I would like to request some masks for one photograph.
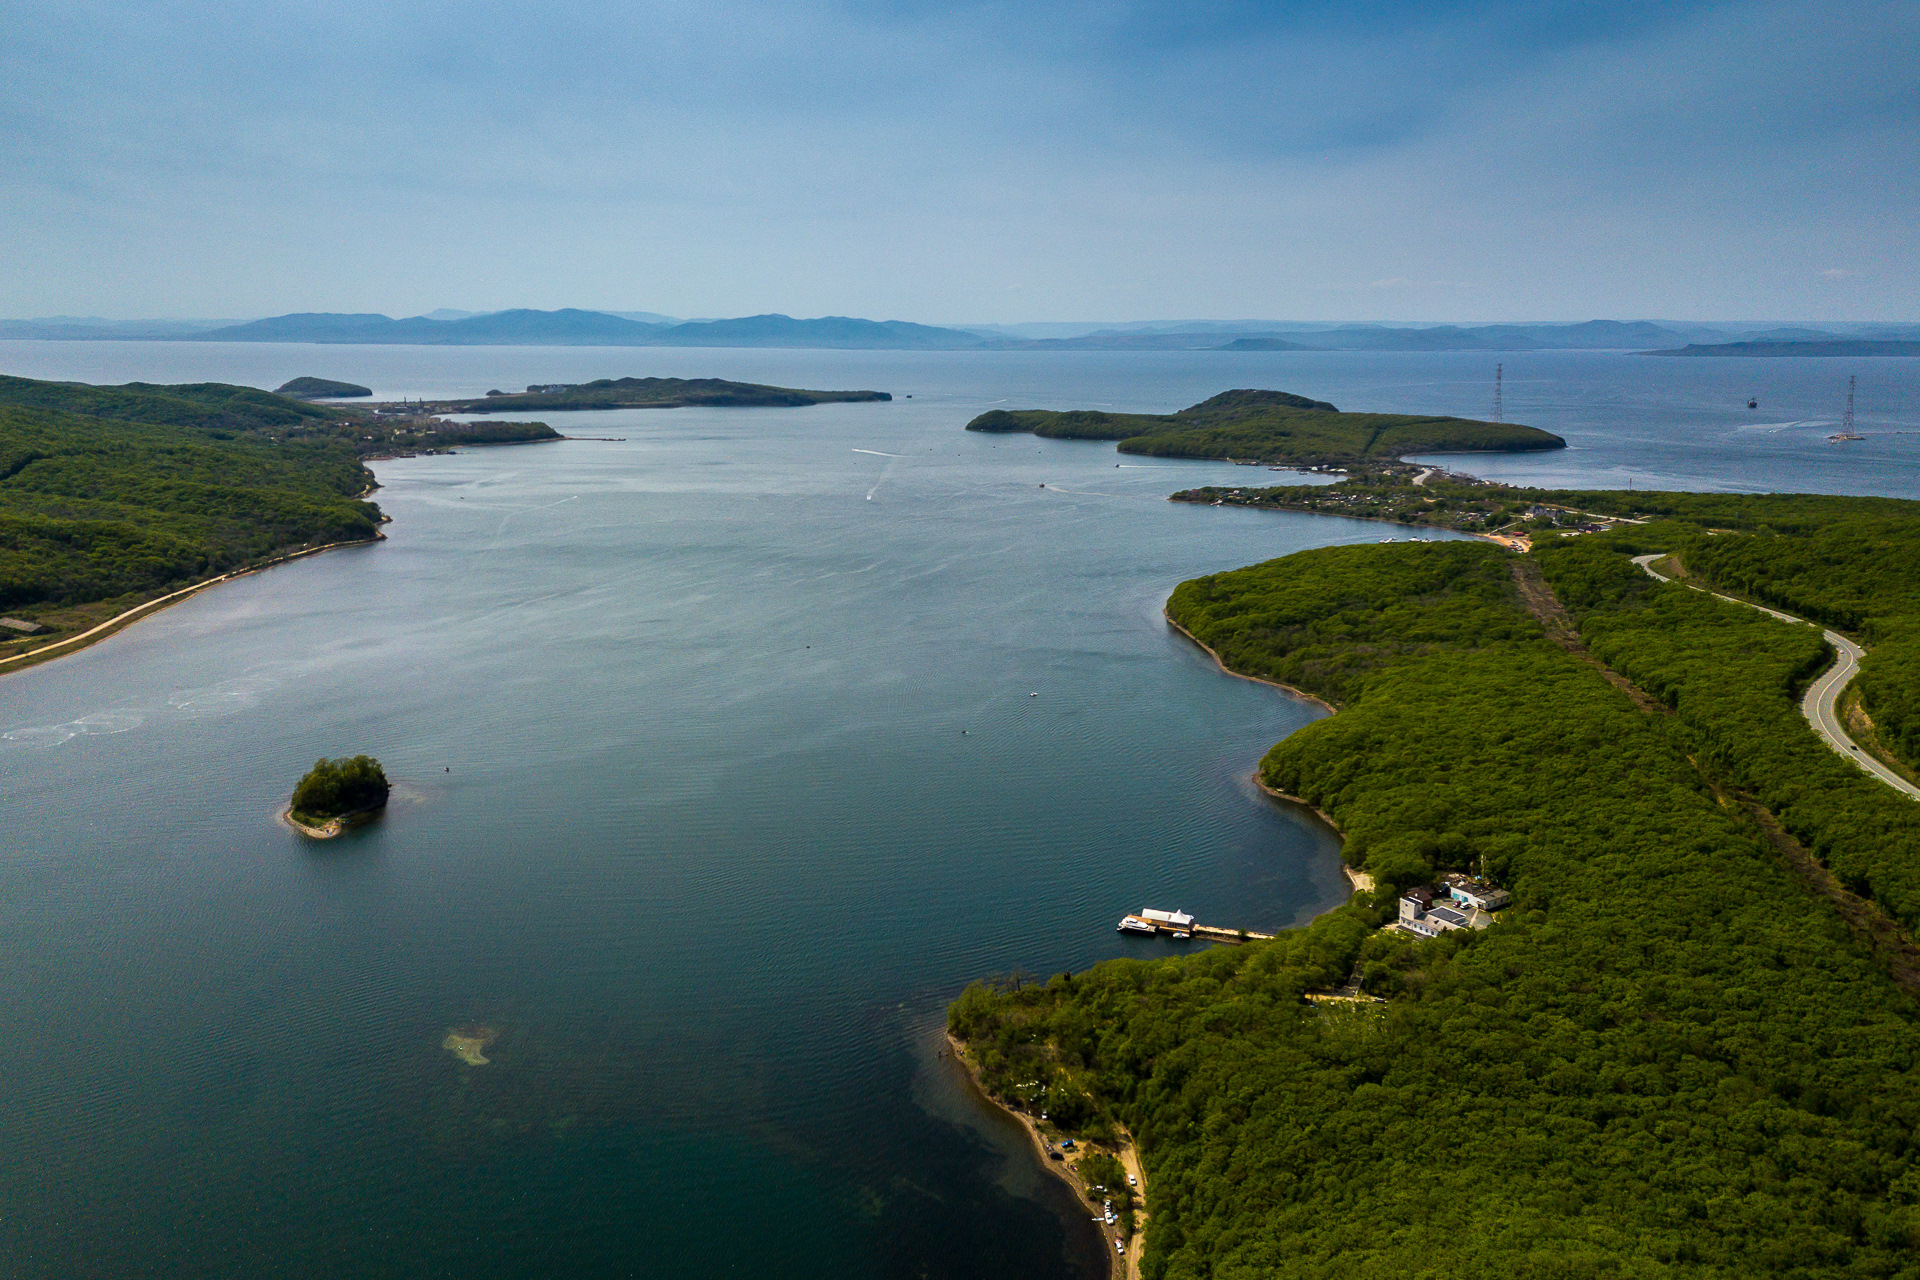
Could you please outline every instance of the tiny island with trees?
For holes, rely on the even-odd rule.
[[[294,789],[286,816],[287,823],[314,839],[339,836],[349,824],[367,819],[384,809],[390,794],[390,784],[378,760],[365,754],[336,759],[320,758]]]

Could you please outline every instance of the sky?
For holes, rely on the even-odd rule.
[[[0,316],[245,317],[291,312],[584,307],[692,316],[841,314],[940,323],[1203,317],[1293,320],[1920,319],[1920,4],[1797,0],[1328,0],[1089,3],[1076,0],[731,0],[583,0],[544,6],[508,0],[0,0]]]

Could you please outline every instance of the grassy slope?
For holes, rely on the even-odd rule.
[[[967,425],[970,430],[997,432],[1025,431],[1048,437],[1117,440],[1122,452],[1160,456],[1219,458],[1276,463],[1344,463],[1367,459],[1384,460],[1421,452],[1504,451],[1563,448],[1561,438],[1529,427],[1434,416],[1341,413],[1328,404],[1278,392],[1230,391],[1171,415],[1112,414],[1099,411],[996,410],[979,416]]]
[[[1276,941],[1160,963],[1119,962],[1014,994],[972,989],[951,1016],[1006,1081],[1056,1075],[1135,1128],[1151,1171],[1148,1274],[1180,1277],[1481,1275],[1910,1275],[1920,1235],[1914,1141],[1920,1022],[1913,1004],[1747,827],[1714,799],[1687,756],[1702,745],[1676,718],[1645,715],[1581,661],[1548,643],[1514,599],[1498,550],[1470,543],[1325,549],[1182,585],[1169,605],[1174,617],[1242,669],[1272,673],[1346,706],[1280,743],[1261,764],[1266,778],[1328,810],[1349,833],[1347,852],[1392,887],[1477,858],[1515,889],[1516,905],[1490,933],[1425,942],[1363,932],[1373,909],[1355,905]],[[1389,1005],[1327,1016],[1307,1009],[1298,993],[1342,974],[1356,958]]]

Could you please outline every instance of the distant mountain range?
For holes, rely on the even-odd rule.
[[[958,327],[830,316],[803,320],[779,314],[687,321],[645,311],[611,312],[568,308],[551,311],[517,309],[478,314],[446,309],[403,319],[372,313],[298,313],[242,322],[165,320],[109,321],[89,316],[0,322],[0,338],[146,340],[352,344],[752,347],[863,349],[1216,350],[1233,352],[1327,350],[1379,351],[1686,350],[1721,346],[1920,341],[1920,326],[1851,323],[1822,328],[1599,320],[1566,324],[1405,325],[1246,321],[1145,322],[1096,328],[1070,324]]]
[[[189,336],[196,341],[456,345],[538,345],[972,349],[988,345],[988,340],[974,333],[903,322],[834,317],[803,320],[775,314],[723,320],[670,323],[650,322],[604,312],[569,309],[546,311],[517,309],[455,319],[393,318],[375,314],[300,313],[208,330]]]

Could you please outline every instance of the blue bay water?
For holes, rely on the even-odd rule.
[[[0,343],[5,372],[95,381],[220,379],[270,387],[299,374],[353,378],[390,395],[448,395],[602,376],[666,374],[894,391],[892,404],[549,415],[581,441],[377,463],[390,540],[295,563],[206,592],[75,656],[0,680],[0,997],[8,1011],[0,1081],[0,1271],[25,1276],[501,1275],[1088,1276],[1104,1264],[1092,1229],[936,1055],[943,1006],[969,979],[1176,950],[1114,934],[1113,920],[1140,905],[1182,906],[1209,922],[1265,929],[1299,923],[1345,896],[1331,834],[1261,798],[1247,780],[1261,752],[1315,714],[1265,687],[1227,677],[1165,626],[1159,607],[1177,581],[1306,548],[1392,536],[1382,524],[1165,503],[1175,488],[1285,478],[1221,464],[1127,459],[1105,444],[968,435],[963,423],[994,404],[1170,410],[1232,386],[1277,386],[1360,408],[1483,414],[1490,358],[1296,353],[936,353]],[[1506,357],[1508,417],[1560,431],[1576,447],[1550,457],[1451,459],[1465,470],[1528,482],[1915,494],[1920,404],[1911,361],[1716,361],[1557,353]],[[337,843],[309,844],[275,821],[292,781],[319,755],[378,754],[400,788],[384,820]],[[1866,442],[1828,445],[1849,372],[1861,379]],[[484,1067],[462,1066],[441,1039],[475,1023],[497,1031]]]

